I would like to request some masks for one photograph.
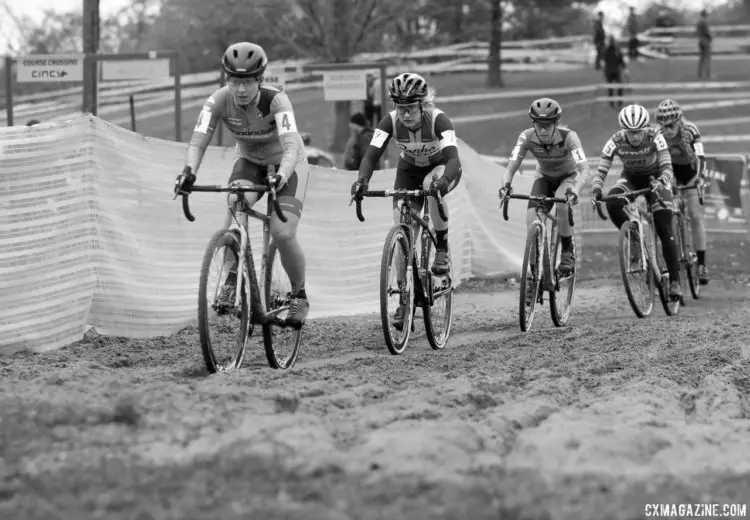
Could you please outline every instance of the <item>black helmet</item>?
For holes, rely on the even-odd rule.
[[[222,57],[222,66],[224,71],[228,77],[245,78],[258,78],[263,76],[268,64],[268,60],[265,51],[259,45],[247,42],[240,42],[229,46]]]

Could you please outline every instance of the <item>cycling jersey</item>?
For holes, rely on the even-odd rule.
[[[218,124],[223,121],[236,141],[236,153],[238,157],[259,165],[279,165],[278,173],[289,178],[298,162],[306,162],[306,154],[301,138],[291,139],[283,143],[281,137],[287,134],[298,135],[293,108],[287,95],[274,87],[261,85],[256,103],[241,107],[236,104],[227,86],[221,88],[208,98],[203,107],[192,135],[188,152],[187,165],[192,167],[194,174],[198,170],[204,153],[212,138]]]
[[[695,124],[686,120],[683,120],[681,129],[672,139],[663,134],[667,143],[673,164],[684,164],[697,165],[699,158],[704,156],[703,146],[698,128]]]
[[[447,115],[437,108],[425,108],[422,114],[422,125],[416,130],[412,131],[399,121],[394,110],[381,119],[360,165],[359,173],[361,178],[370,179],[375,166],[386,149],[391,138],[395,136],[395,141],[400,150],[400,160],[417,170],[440,165],[446,166],[444,176],[451,181],[456,181],[461,172],[455,131]]]
[[[527,152],[531,152],[537,163],[537,174],[555,179],[572,176],[579,189],[586,176],[580,176],[581,170],[588,171],[588,163],[579,138],[576,132],[566,128],[557,128],[549,144],[542,143],[533,127],[521,132],[509,158],[504,179],[504,184],[511,183],[514,175],[521,164]]]
[[[649,176],[664,177],[671,183],[673,175],[671,160],[667,144],[662,134],[656,128],[650,127],[645,130],[645,135],[639,146],[634,147],[627,141],[624,130],[619,130],[604,145],[598,168],[593,183],[593,188],[602,188],[615,156],[619,156],[623,165],[622,178],[648,179]]]

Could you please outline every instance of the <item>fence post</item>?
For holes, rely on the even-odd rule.
[[[131,129],[134,133],[136,130],[136,119],[135,112],[134,99],[134,95],[131,94],[129,97],[130,112],[131,120]]]
[[[6,109],[7,119],[6,126],[13,126],[13,91],[12,72],[13,58],[9,56],[6,56],[5,61],[5,77],[6,99]]]

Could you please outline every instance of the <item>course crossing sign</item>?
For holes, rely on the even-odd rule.
[[[83,82],[84,54],[55,54],[53,55],[33,55],[16,58],[17,72],[17,82],[22,83],[45,82]]]

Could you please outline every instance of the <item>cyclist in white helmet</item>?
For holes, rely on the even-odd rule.
[[[305,322],[309,308],[305,287],[305,257],[297,236],[297,229],[301,216],[308,183],[309,169],[304,145],[297,128],[293,108],[287,95],[274,87],[262,84],[268,62],[266,52],[258,45],[246,41],[229,46],[222,57],[222,66],[227,78],[227,85],[214,92],[206,101],[200,113],[189,144],[183,172],[176,178],[175,193],[193,185],[205,152],[218,125],[223,122],[236,140],[236,157],[228,183],[253,184],[273,183],[276,187],[279,203],[287,219],[284,223],[274,213],[271,217],[270,232],[292,286],[292,299],[286,324],[298,329]],[[237,259],[232,257],[229,261],[229,274],[218,300],[226,306],[233,302],[236,280]],[[252,206],[259,199],[260,194],[248,193],[244,196]],[[270,178],[266,177],[270,165],[276,166],[276,173]],[[229,227],[232,221],[231,213],[227,212],[225,227]],[[229,195],[229,206],[236,204],[235,195]]]
[[[511,186],[514,175],[520,166],[527,152],[531,152],[537,163],[537,176],[531,188],[531,195],[566,198],[577,204],[581,186],[590,175],[588,163],[579,138],[575,131],[565,128],[560,128],[558,124],[562,114],[562,109],[558,102],[549,98],[542,98],[533,101],[529,109],[529,115],[533,123],[532,127],[522,131],[510,156],[500,192],[501,199],[512,190]],[[569,223],[564,204],[559,204],[556,212],[559,234],[561,238],[562,249],[560,267],[561,272],[568,273],[575,269],[575,260],[572,241],[573,230]],[[529,227],[536,217],[537,202],[529,201],[526,218]],[[547,209],[551,210],[552,204],[547,204]]]
[[[395,142],[401,151],[397,167],[394,189],[437,189],[444,196],[457,186],[462,173],[458,152],[456,133],[448,116],[434,105],[435,92],[421,75],[413,73],[403,73],[392,79],[389,88],[389,96],[394,105],[394,110],[384,116],[379,123],[368,148],[360,164],[358,180],[352,185],[352,196],[367,190],[370,179],[391,138],[395,138]],[[448,220],[441,219],[434,198],[429,198],[429,209],[436,236],[436,253],[432,268],[435,274],[441,275],[449,273],[448,240]],[[399,306],[394,317],[394,327],[402,327],[404,316],[404,306]],[[394,198],[394,223],[400,222],[400,215]],[[445,216],[449,217],[448,205],[443,201]]]
[[[609,195],[648,188],[650,184],[649,177],[655,178],[651,187],[658,191],[666,205],[664,209],[658,202],[654,193],[648,193],[647,201],[651,208],[655,227],[662,244],[663,254],[670,276],[670,297],[682,299],[683,295],[681,287],[676,243],[673,236],[671,187],[673,175],[671,160],[667,144],[663,136],[656,128],[649,126],[650,119],[648,111],[642,105],[628,105],[621,110],[618,117],[620,129],[605,143],[594,180],[592,193],[595,200],[601,200],[604,181],[610,169],[615,156],[619,156],[623,166],[621,177],[607,194]],[[606,204],[609,216],[618,229],[628,220],[624,209],[625,201],[618,199],[609,199]]]
[[[693,123],[684,118],[680,107],[677,102],[671,99],[665,99],[658,106],[656,112],[656,119],[668,144],[674,171],[675,184],[687,187],[695,186],[704,175],[706,162],[703,146],[698,127]],[[693,240],[698,262],[698,274],[699,282],[704,285],[708,283],[708,274],[705,262],[707,243],[705,226],[704,211],[700,204],[697,190],[685,190],[684,195],[688,212],[692,225]]]

